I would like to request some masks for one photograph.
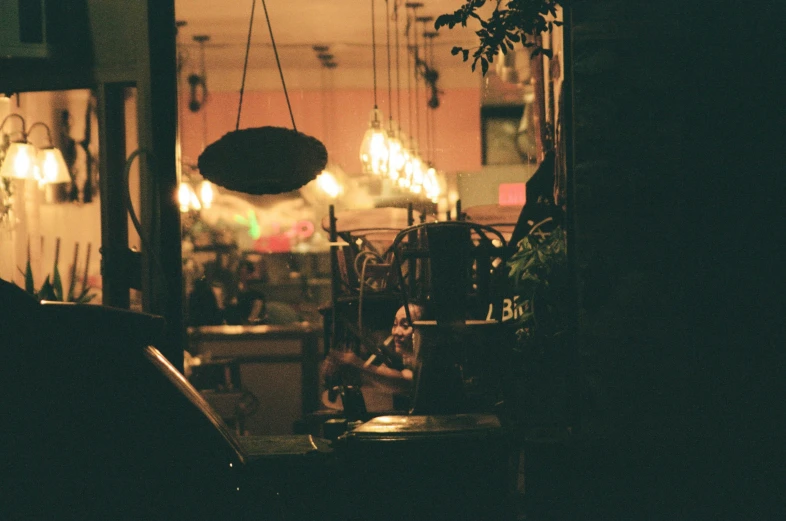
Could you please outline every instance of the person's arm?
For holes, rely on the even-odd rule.
[[[409,369],[398,370],[390,368],[383,364],[379,366],[368,365],[354,353],[348,352],[331,351],[325,361],[323,372],[330,377],[337,371],[348,371],[359,375],[364,384],[382,388],[391,392],[404,393],[410,392],[414,373]]]

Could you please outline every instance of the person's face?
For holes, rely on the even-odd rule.
[[[405,308],[402,306],[395,315],[392,331],[396,352],[403,352],[408,353],[412,352],[412,337],[414,331],[412,325],[407,318]],[[410,315],[413,320],[418,320],[421,315],[420,308],[416,306],[410,306]]]

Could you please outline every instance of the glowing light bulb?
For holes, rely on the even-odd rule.
[[[412,174],[410,186],[410,191],[415,194],[420,194],[423,188],[424,174],[423,165],[421,159],[416,156],[411,160],[412,168]]]
[[[199,192],[199,198],[201,201],[202,207],[206,208],[210,208],[214,199],[214,189],[212,184],[208,181],[204,180],[200,185]]]
[[[432,165],[426,171],[423,184],[426,197],[427,197],[435,203],[438,199],[441,191],[437,171]]]
[[[71,181],[70,175],[64,159],[59,149],[52,147],[39,150],[37,154],[36,161],[37,165],[41,172],[39,183],[63,183]]]
[[[398,178],[402,176],[404,172],[404,166],[406,159],[405,151],[400,140],[398,138],[394,133],[388,137],[389,164],[388,167],[388,176],[390,180],[395,182]]]
[[[190,190],[190,198],[189,205],[191,209],[196,210],[201,210],[202,207],[198,197],[196,193],[191,189]]]
[[[15,142],[10,144],[6,152],[5,160],[0,168],[0,177],[22,179],[34,179],[34,172],[33,168],[36,151],[34,146],[25,142]]]
[[[364,136],[360,149],[360,158],[362,166],[364,172],[376,175],[387,174],[389,153],[388,146],[388,137],[386,131],[382,128],[381,121],[381,112],[377,109],[373,109],[371,115],[371,121],[369,127]]]
[[[331,198],[336,198],[342,191],[342,187],[334,175],[330,171],[324,170],[317,176],[316,181],[319,188]]]
[[[178,189],[178,201],[181,213],[188,213],[191,200],[192,188],[186,183],[181,183]]]

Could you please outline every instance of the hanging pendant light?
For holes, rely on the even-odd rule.
[[[389,154],[387,145],[388,139],[387,133],[382,127],[381,118],[382,120],[381,112],[375,107],[371,113],[369,127],[364,136],[361,144],[360,153],[360,159],[362,164],[363,172],[375,175],[380,175],[387,172],[388,154]]]
[[[397,130],[395,126],[393,130],[388,137],[388,151],[389,157],[388,172],[388,177],[391,181],[396,182],[400,178],[403,173],[406,160],[405,150],[399,138]]]
[[[416,177],[415,171],[419,166],[419,160],[417,152],[417,147],[413,135],[412,80],[414,73],[414,67],[410,69],[412,46],[410,42],[410,30],[413,29],[414,19],[414,14],[411,18],[407,12],[407,21],[405,31],[406,36],[407,58],[407,63],[406,67],[407,75],[407,92],[408,126],[409,134],[408,138],[402,131],[401,138],[404,160],[404,174],[399,181],[399,186],[405,190],[412,191],[413,182]],[[421,2],[409,2],[404,5],[409,9],[415,10],[423,5]]]
[[[394,0],[393,15],[395,22],[394,30],[395,36],[396,60],[396,82],[397,86],[396,97],[397,114],[398,122],[394,124],[391,117],[391,132],[389,136],[389,143],[388,147],[390,156],[388,177],[389,176],[395,188],[401,187],[402,179],[406,177],[405,167],[409,156],[406,147],[406,140],[401,125],[402,120],[401,107],[401,88],[400,65],[399,24],[399,0]],[[390,14],[387,19],[389,25]],[[391,115],[392,117],[392,101],[391,103]],[[388,48],[390,43],[388,38]]]
[[[391,15],[389,5],[389,0],[385,0],[386,38],[387,62],[388,96],[389,116],[387,134],[387,142],[388,160],[387,169],[388,179],[395,184],[399,176],[402,167],[401,162],[401,143],[398,138],[397,129],[397,124],[394,122],[393,115],[392,82],[391,61],[390,22]]]
[[[376,42],[375,33],[375,0],[371,0],[373,69],[374,107],[371,113],[369,127],[362,140],[359,154],[363,172],[375,175],[380,175],[387,172],[389,152],[387,146],[388,136],[382,125],[382,112],[378,109],[377,96]]]

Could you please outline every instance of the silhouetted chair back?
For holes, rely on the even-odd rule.
[[[331,206],[331,212],[322,219],[322,228],[330,234],[335,253],[335,268],[333,276],[337,281],[338,296],[357,295],[360,288],[360,278],[366,276],[366,289],[384,290],[393,281],[390,277],[390,268],[392,259],[390,248],[399,231],[415,223],[421,214],[404,208],[377,208],[350,210],[335,212]]]
[[[476,398],[470,394],[483,395],[488,389],[469,389],[467,384],[476,374],[475,384],[480,380],[492,381],[485,367],[498,358],[496,352],[499,346],[494,327],[499,325],[502,298],[507,278],[506,243],[500,232],[490,227],[466,221],[448,221],[420,224],[401,231],[394,242],[393,249],[404,301],[421,300],[425,308],[424,320],[415,321],[415,385],[411,414],[448,414],[470,412],[483,406],[484,397]],[[408,277],[403,270],[404,264],[408,266]]]
[[[511,205],[488,204],[490,205],[480,205],[467,208],[462,211],[462,219],[468,221],[491,227],[500,232],[509,244],[523,206]]]

